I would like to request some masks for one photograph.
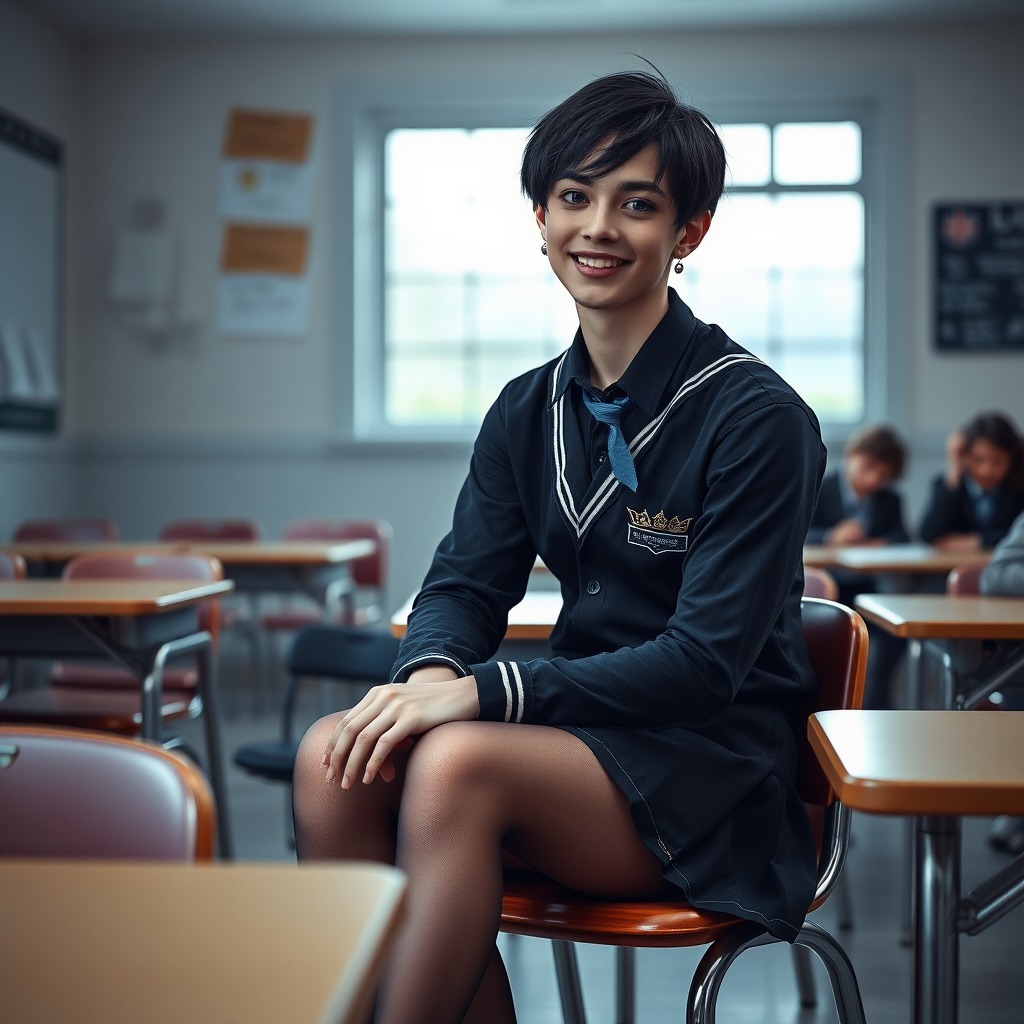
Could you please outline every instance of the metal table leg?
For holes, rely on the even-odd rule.
[[[917,903],[915,919],[915,964],[912,1024],[958,1024],[959,944],[958,918],[960,891],[961,820],[954,817],[929,816],[917,818]]]
[[[903,883],[900,930],[900,945],[913,946],[915,912],[916,824],[914,819],[909,818],[905,820],[903,848]],[[909,710],[922,708],[922,667],[923,645],[920,639],[909,639],[907,649],[905,707]]]

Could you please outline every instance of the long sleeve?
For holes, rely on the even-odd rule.
[[[706,471],[707,491],[691,549],[687,555],[675,610],[662,633],[642,645],[573,660],[563,658],[472,666],[481,700],[481,717],[556,725],[653,726],[706,719],[729,707],[793,594],[802,551],[824,465],[824,451],[806,411],[794,404],[767,404],[726,423],[713,446]]]
[[[978,528],[972,517],[969,522],[963,513],[962,486],[955,489],[950,489],[941,475],[933,481],[931,498],[920,528],[920,538],[927,543],[931,543],[941,537],[951,533],[976,533]]]
[[[988,595],[1011,596],[1024,596],[1024,513],[1014,521],[1009,533],[996,547],[991,560],[982,573],[980,583],[981,593]]]
[[[489,658],[496,650],[506,631],[508,610],[523,598],[536,553],[528,532],[505,442],[504,406],[507,388],[490,409],[479,432],[468,475],[456,504],[451,533],[441,542],[412,612],[392,678],[403,683],[411,671],[426,664],[447,664],[461,675],[469,674],[469,665]]]

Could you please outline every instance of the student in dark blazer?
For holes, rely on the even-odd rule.
[[[853,435],[847,445],[841,470],[831,472],[824,477],[807,538],[807,543],[840,546],[907,542],[908,536],[903,522],[901,498],[891,485],[902,476],[906,460],[906,447],[895,431],[886,426],[869,426]]]
[[[907,542],[909,538],[903,522],[901,498],[892,486],[903,474],[907,456],[905,444],[893,428],[883,425],[866,427],[854,434],[847,444],[841,469],[827,474],[823,481],[807,538],[808,543],[836,546],[871,546]],[[864,707],[883,710],[889,706],[889,690],[892,673],[905,648],[905,642],[869,625],[871,638]],[[831,571],[838,585],[840,601],[851,606],[857,594],[878,591],[879,585],[874,576],[836,568]]]
[[[947,472],[934,480],[931,499],[920,528],[921,539],[944,550],[967,553],[992,548],[1005,537],[1017,516],[1024,512],[1024,442],[1007,416],[997,412],[989,412],[978,415],[950,436],[947,442]]]

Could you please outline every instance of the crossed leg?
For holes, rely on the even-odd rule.
[[[411,751],[396,758],[397,777],[391,784],[378,779],[347,791],[326,782],[321,757],[338,715],[317,722],[302,741],[295,769],[296,844],[301,859],[369,859],[398,864],[409,877],[407,917],[397,939],[379,995],[377,1017],[382,1024],[412,1024],[416,1022],[515,1022],[510,989],[495,944],[501,909],[503,849],[562,884],[597,895],[629,899],[650,899],[676,891],[662,878],[660,862],[645,848],[632,823],[628,802],[583,741],[569,733],[549,727],[478,722],[451,722],[422,735]]]

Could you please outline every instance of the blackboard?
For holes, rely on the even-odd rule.
[[[55,431],[61,399],[60,371],[61,279],[63,230],[62,225],[62,146],[58,140],[15,116],[0,110],[0,428],[43,431]]]
[[[941,351],[1024,351],[1024,201],[995,201],[986,203],[937,204],[934,211],[935,267],[935,345]]]

